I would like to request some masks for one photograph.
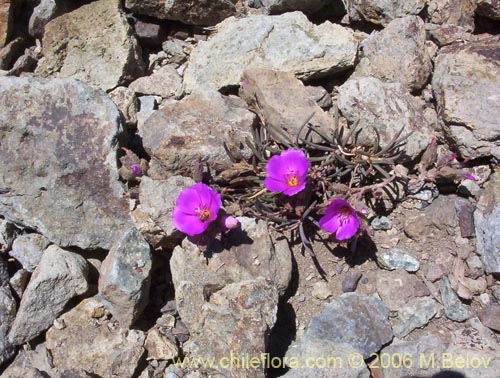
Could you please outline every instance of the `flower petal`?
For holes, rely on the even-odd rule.
[[[206,222],[201,221],[197,215],[185,213],[177,207],[174,210],[172,218],[175,226],[178,230],[190,236],[192,236],[203,233],[207,229],[210,222],[206,221]]]
[[[186,213],[194,214],[194,209],[201,206],[201,200],[199,194],[194,185],[181,191],[176,201],[175,208],[181,210]]]
[[[272,157],[271,157],[268,162],[266,166],[266,169],[267,177],[271,177],[276,179],[279,180],[285,180],[285,176],[287,171],[287,169],[284,163],[283,159],[281,155],[276,155]]]
[[[282,192],[290,188],[284,180],[280,180],[276,178],[269,176],[264,180],[264,185],[266,189],[272,192]]]
[[[360,222],[356,215],[351,215],[350,217],[349,215],[347,222],[346,222],[339,226],[339,227],[335,236],[337,240],[344,240],[349,239],[355,235],[359,227],[360,223]]]
[[[202,183],[199,183],[194,185],[199,195],[202,207],[207,207],[210,211],[210,217],[207,222],[213,221],[217,216],[219,211],[222,204],[220,194],[208,186]]]
[[[292,196],[298,193],[304,189],[306,185],[305,179],[304,181],[300,181],[298,186],[292,187],[294,186],[289,186],[285,184],[286,187],[283,191],[282,189],[283,194],[287,195],[288,196]]]
[[[340,225],[340,221],[339,217],[335,214],[326,214],[319,220],[319,224],[322,229],[331,233],[333,233],[337,231]]]
[[[288,170],[292,170],[296,172],[299,177],[303,177],[306,173],[311,164],[302,150],[297,150],[289,149],[281,153],[281,156]]]
[[[354,211],[348,202],[342,199],[338,198],[336,198],[329,204],[325,211],[325,215],[329,213],[335,214],[339,214],[342,209],[346,208],[350,209],[352,215],[353,213],[354,215]]]

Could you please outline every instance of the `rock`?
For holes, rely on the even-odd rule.
[[[34,370],[41,372],[43,377],[52,376],[53,370],[50,361],[50,356],[46,348],[45,343],[39,343],[34,349],[28,350],[22,350],[17,354],[15,358],[4,372],[5,375],[13,378],[24,377],[24,375],[18,375],[20,372]],[[13,373],[18,371],[17,375]]]
[[[455,208],[458,219],[458,225],[459,223],[461,237],[466,238],[471,238],[475,236],[474,213],[476,206],[468,200],[463,198],[457,198],[455,201]]]
[[[291,73],[258,68],[250,68],[243,73],[240,97],[246,100],[250,107],[256,108],[268,125],[282,130],[294,140],[304,123],[313,115],[309,122],[321,132],[327,134],[335,127],[333,118],[325,112],[311,99],[305,86]],[[287,141],[280,135],[273,132],[273,137],[279,141]],[[305,137],[307,129],[303,129],[301,136]]]
[[[454,207],[456,199],[456,197],[452,195],[449,196],[440,196],[433,201],[429,206],[424,209],[424,217],[430,220],[432,225],[439,230],[444,231],[450,235],[455,235],[455,230],[458,224],[458,219],[456,211]]]
[[[294,73],[300,79],[315,79],[353,68],[357,53],[357,42],[352,31],[339,25],[328,22],[315,26],[307,20],[306,16],[298,11],[277,16],[251,16],[239,19],[229,18],[217,26],[218,32],[206,42],[201,41],[191,54],[189,64],[184,75],[184,91],[190,92],[199,87],[207,86],[217,89],[239,85],[242,74],[247,67],[263,68]]]
[[[15,354],[15,350],[8,339],[8,332],[15,318],[16,312],[16,302],[12,296],[10,289],[7,284],[0,285],[0,320],[1,318],[0,327],[0,367]]]
[[[313,340],[328,340],[338,344],[342,343],[350,345],[362,353],[365,359],[380,350],[382,346],[390,342],[393,337],[392,329],[388,320],[388,312],[383,302],[374,297],[366,295],[354,293],[344,293],[339,298],[328,304],[320,315],[312,318],[306,331],[302,339],[302,343],[307,343]]]
[[[59,369],[73,369],[78,368],[83,369],[89,373],[107,378],[116,377],[131,378],[144,352],[143,346],[145,337],[144,332],[137,330],[126,330],[111,325],[105,318],[97,319],[92,319],[93,310],[100,305],[93,297],[82,301],[79,305],[60,317],[66,327],[60,330],[54,327],[50,328],[46,334],[47,348],[53,356],[53,365]]]
[[[35,72],[42,77],[70,77],[84,81],[88,84],[109,90],[134,79],[143,73],[143,65],[140,48],[125,17],[119,8],[119,0],[99,0],[82,6],[51,21],[45,27],[45,31],[42,43],[44,55]]]
[[[17,37],[6,45],[6,46],[0,49],[0,70],[9,70],[19,55],[21,55],[26,43],[24,39],[20,37]]]
[[[431,282],[435,282],[439,280],[445,276],[449,273],[448,269],[442,264],[438,263],[431,263],[426,274],[426,278]]]
[[[41,0],[39,4],[34,8],[29,21],[29,33],[31,37],[38,38],[42,38],[46,24],[57,16],[63,3],[59,3],[55,0]]]
[[[420,268],[420,262],[414,257],[409,254],[405,251],[397,248],[394,248],[389,251],[385,253],[379,254],[377,261],[385,268],[389,270],[399,269],[403,269],[409,272],[417,272]]]
[[[429,377],[433,376],[441,371],[442,355],[445,351],[446,347],[442,340],[437,336],[432,334],[427,334],[415,340],[407,341],[395,339],[393,343],[383,349],[380,354],[384,358],[395,356],[395,364],[380,361],[379,363],[375,362],[373,366],[381,366],[384,378],[419,377]]]
[[[0,287],[8,287],[9,277],[7,262],[3,258],[1,254],[0,257]]]
[[[467,41],[473,39],[473,36],[462,27],[454,25],[446,24],[441,25],[435,24],[425,24],[426,29],[428,34],[428,38],[434,42],[440,47],[446,46],[456,42]]]
[[[13,292],[20,298],[21,298],[26,288],[29,281],[30,277],[31,276],[29,272],[23,269],[19,269],[8,281],[8,282]]]
[[[27,368],[19,367],[15,366],[17,367],[10,368],[5,371],[3,375],[2,373],[2,378],[17,378],[21,377],[26,378],[44,378],[47,376],[38,370],[34,368]]]
[[[84,294],[89,288],[87,281],[88,267],[86,260],[82,257],[74,253],[66,251],[56,246],[52,245],[45,250],[41,259],[30,280],[21,300],[17,314],[9,334],[9,339],[13,344],[18,345],[29,341],[51,326],[56,317],[61,314],[69,300],[78,295]]]
[[[167,30],[165,26],[160,22],[156,20],[146,19],[136,19],[133,25],[134,27],[135,34],[141,43],[148,46],[153,47],[160,46],[167,36]]]
[[[180,176],[173,176],[166,180],[153,180],[146,176],[141,179],[139,190],[139,199],[140,203],[132,213],[132,215],[137,227],[152,246],[156,248],[160,246],[174,248],[183,236],[183,234],[176,230],[172,220],[172,214],[177,198],[181,191],[195,183],[192,179]]]
[[[440,282],[440,290],[441,298],[444,309],[445,314],[447,318],[454,321],[461,322],[466,320],[470,317],[469,313],[463,305],[451,287],[448,278],[444,277]]]
[[[490,181],[486,186],[478,202],[474,215],[474,219],[476,239],[476,247],[477,253],[481,255],[485,270],[488,274],[493,273],[500,273],[500,230],[496,226],[500,220],[500,173],[496,173],[491,176]]]
[[[136,228],[134,228],[126,233],[120,241],[113,246],[101,266],[99,278],[99,292],[98,299],[109,309],[112,314],[119,322],[122,328],[129,328],[143,311],[148,302],[151,279],[150,275],[152,262],[152,257],[150,247]]]
[[[427,11],[429,15],[430,22],[436,24],[447,24],[462,27],[468,32],[474,32],[474,13],[476,6],[476,0],[430,0],[428,3],[428,7]]]
[[[4,219],[0,219],[0,254],[7,252],[11,249],[13,243],[18,233],[18,229],[11,223]]]
[[[476,13],[480,15],[497,21],[500,20],[500,2],[497,0],[476,0],[477,7],[476,9]]]
[[[406,305],[406,304],[411,298],[425,296],[430,294],[423,282],[418,279],[415,275],[409,273],[404,270],[398,270],[390,271],[382,270],[377,273],[376,282],[376,288],[377,292],[387,308],[391,311],[398,311]]]
[[[180,89],[183,80],[172,65],[167,65],[162,67],[157,71],[152,73],[151,75],[139,78],[130,84],[129,88],[137,94],[148,95],[157,95],[166,98],[175,96]]]
[[[497,301],[500,301],[500,284],[496,284],[491,288],[493,296],[494,296]]]
[[[437,302],[429,296],[425,297],[411,299],[407,302],[406,306],[401,309],[398,314],[399,318],[399,323],[395,325],[393,329],[396,336],[400,338],[403,338],[417,328],[423,327],[436,315],[438,308]]]
[[[8,71],[7,75],[10,76],[21,76],[23,72],[24,73],[31,72],[35,69],[37,62],[37,61],[32,55],[28,54],[24,54],[16,60],[12,68]]]
[[[462,194],[463,196],[470,197],[474,197],[481,193],[481,188],[477,183],[473,181],[468,179],[463,179],[457,188],[458,193]]]
[[[325,8],[334,6],[331,2],[323,0],[260,0],[264,8],[271,14],[278,14],[295,11],[300,11],[308,15],[315,13],[321,10],[322,8],[326,10]]]
[[[372,76],[384,81],[401,83],[409,92],[421,90],[425,85],[432,71],[432,63],[426,47],[426,31],[422,19],[416,16],[410,16],[393,20],[381,32],[373,33],[361,43],[361,61],[356,67],[354,77]]]
[[[179,356],[179,350],[176,344],[170,340],[160,332],[157,328],[152,328],[147,334],[145,342],[145,347],[147,351],[148,355],[147,359],[162,360],[171,360]]]
[[[432,132],[423,112],[423,104],[416,98],[410,95],[400,83],[385,83],[373,77],[365,77],[367,78],[351,79],[339,87],[338,105],[342,114],[350,123],[359,122],[359,128],[358,143],[365,145],[373,145],[375,138],[373,127],[377,129],[380,135],[380,144],[383,148],[403,128],[402,136],[414,131],[408,138],[403,150],[402,159],[414,159],[427,148],[431,140]]]
[[[500,116],[500,99],[497,95],[500,84],[500,63],[497,52],[500,47],[500,36],[480,38],[467,44],[456,43],[441,49],[435,61],[435,68],[432,83],[434,94],[440,109],[440,116],[444,122],[443,131],[451,148],[459,152],[462,158],[474,158],[491,156],[500,159],[500,129],[497,124]]]
[[[177,39],[168,39],[162,43],[162,49],[167,55],[167,64],[175,64],[180,65],[184,63],[187,59],[188,55],[191,51],[191,45],[181,40]]]
[[[229,149],[236,155],[244,153],[248,158],[250,154],[249,149],[242,146],[246,137],[252,138],[252,129],[255,119],[255,115],[247,110],[243,101],[234,97],[223,96],[216,92],[210,90],[188,96],[155,112],[148,119],[141,130],[144,147],[151,157],[150,168],[147,174],[154,179],[165,179],[174,175],[192,176],[192,172],[198,158],[207,159],[208,166],[216,172],[233,166],[222,144],[227,143]]]
[[[145,2],[138,0],[125,0],[125,6],[135,13],[154,17],[155,18],[179,21],[185,24],[202,25],[214,25],[228,17],[236,14],[237,10],[236,4],[238,2],[234,0],[215,0],[208,2],[201,2],[193,0],[174,0],[166,2],[161,0],[153,0]]]
[[[188,324],[191,337],[186,347],[192,356],[201,356],[218,360],[226,356],[259,356],[266,352],[266,338],[276,321],[278,298],[278,293],[275,286],[267,282],[261,277],[254,280],[242,281],[229,284],[208,296],[207,301],[199,306],[196,314],[190,314],[190,318],[194,315],[198,319],[193,323]],[[253,365],[242,367],[233,365],[220,367],[215,370],[223,376],[230,376],[235,378],[258,377],[264,377],[265,363],[261,362],[258,366]],[[178,305],[188,298],[183,296],[177,297],[178,284],[176,287],[176,297]],[[193,286],[193,282],[182,282],[181,287]],[[179,306],[179,312],[183,320],[183,306]]]
[[[364,20],[376,24],[386,25],[392,20],[410,15],[417,15],[424,8],[426,1],[422,0],[396,1],[393,0],[389,1],[375,0],[372,1],[356,0],[351,1],[347,0],[342,0],[347,11],[347,19],[351,22]]]
[[[328,108],[332,106],[332,99],[330,95],[327,90],[320,86],[311,86],[309,85],[305,87],[305,88],[308,94],[309,98],[311,98],[316,104],[322,108]]]
[[[46,80],[4,77],[0,79],[0,138],[5,145],[0,151],[0,159],[3,163],[0,167],[0,213],[10,221],[37,231],[59,246],[75,246],[85,249],[108,249],[124,230],[130,228],[132,223],[128,214],[128,205],[122,197],[123,187],[118,181],[116,146],[123,133],[116,107],[105,94],[73,79]]]
[[[312,296],[320,300],[325,300],[331,297],[333,294],[327,283],[323,282],[318,282],[313,285],[313,288],[311,292]]]
[[[4,47],[9,41],[12,33],[13,29],[14,14],[16,6],[21,4],[18,0],[0,0],[0,48]]]
[[[29,234],[22,235],[16,238],[12,246],[12,250],[8,254],[20,262],[24,269],[25,269],[29,272],[33,272],[38,264],[42,256],[44,250],[48,247],[50,243],[48,239],[41,235],[35,233]]]
[[[126,124],[130,127],[136,125],[137,123],[138,101],[134,91],[129,88],[125,87],[117,87],[112,91],[108,94],[120,111]]]
[[[468,268],[466,272],[466,276],[472,278],[472,279],[476,279],[484,275],[483,265],[480,259],[477,255],[474,255],[466,259],[467,266]]]
[[[348,273],[346,277],[342,282],[342,290],[344,293],[349,292],[353,292],[356,290],[358,283],[362,276],[361,272],[357,270],[353,270]]]
[[[482,309],[478,314],[479,318],[484,325],[489,328],[495,331],[500,332],[500,305],[495,303],[488,306]]]
[[[388,218],[384,216],[374,218],[371,223],[371,228],[374,230],[390,230],[392,227],[392,221]]]
[[[341,344],[325,339],[308,339],[297,344],[295,343],[290,346],[285,357],[285,361],[291,369],[281,377],[288,378],[369,378],[370,374],[357,349],[347,344]],[[353,356],[359,356],[359,360],[349,360]],[[323,362],[327,365],[323,367]],[[351,361],[351,363],[346,363],[347,361]],[[316,368],[315,364],[319,365]]]

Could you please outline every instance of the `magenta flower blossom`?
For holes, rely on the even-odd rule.
[[[172,216],[174,224],[177,229],[190,236],[201,234],[207,229],[210,223],[216,219],[221,206],[221,200],[220,195],[208,186],[202,183],[198,183],[183,190],[178,197],[176,203]]]
[[[266,166],[267,177],[264,182],[265,187],[270,191],[275,192],[281,192],[288,196],[292,196],[300,192],[305,188],[308,169],[311,164],[302,151],[298,150],[289,149],[278,155],[273,156],[268,162]]]
[[[141,165],[137,164],[132,164],[130,167],[130,169],[134,177],[137,177],[142,176],[142,169]]]
[[[334,199],[326,209],[325,214],[319,221],[321,228],[329,232],[333,233],[337,232],[335,236],[337,240],[345,240],[350,238],[355,235],[360,225],[360,221],[356,215],[355,211],[348,202],[342,199]]]
[[[237,228],[240,224],[240,223],[235,217],[226,215],[227,216],[222,217],[220,221],[221,225],[225,230],[229,230]]]

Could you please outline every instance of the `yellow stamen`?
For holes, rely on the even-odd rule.
[[[209,209],[208,208],[204,208],[198,215],[199,219],[202,221],[206,221],[210,219],[211,215],[211,213]]]
[[[287,185],[291,187],[295,187],[299,185],[299,180],[297,176],[295,174],[294,176],[288,177],[287,180]]]

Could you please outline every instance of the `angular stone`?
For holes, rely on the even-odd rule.
[[[405,251],[397,248],[394,248],[389,251],[378,255],[377,261],[385,268],[390,270],[399,269],[403,269],[409,272],[417,272],[420,268],[420,262],[414,257],[409,254]]]
[[[0,254],[0,287],[8,287],[9,277],[7,264],[7,260],[6,262]]]
[[[373,127],[378,130],[380,137],[380,147],[385,146],[403,128],[402,136],[413,132],[408,138],[403,149],[402,159],[414,159],[427,148],[431,140],[432,132],[430,125],[424,116],[423,103],[413,96],[399,83],[385,83],[373,77],[350,79],[339,88],[338,102],[341,113],[351,124],[359,121],[359,128],[358,143],[365,145],[373,145],[376,137]]]
[[[400,1],[392,0],[388,1],[384,0],[373,0],[369,1],[361,0],[342,0],[347,11],[347,17],[349,21],[368,21],[377,24],[386,25],[392,20],[410,15],[415,15],[419,14],[426,4],[426,0],[418,0]]]
[[[500,332],[500,304],[491,304],[480,311],[478,315],[482,323],[487,327],[495,331]]]
[[[112,247],[102,264],[99,277],[99,292],[98,299],[109,309],[112,314],[119,322],[122,328],[129,328],[142,312],[148,303],[151,279],[150,275],[152,262],[152,257],[150,247],[138,230],[135,228],[126,233],[120,241]]]
[[[15,318],[16,312],[16,302],[12,296],[10,289],[7,285],[0,285],[0,355],[0,366],[15,354],[15,349],[8,339],[8,332]]]
[[[135,33],[140,42],[148,46],[155,47],[161,45],[164,40],[166,39],[168,30],[164,24],[158,20],[144,19],[136,19],[133,24]]]
[[[470,238],[475,236],[474,213],[476,206],[470,201],[464,198],[459,197],[455,201],[455,209],[457,214],[461,237],[466,238]]]
[[[467,31],[470,32],[474,31],[474,12],[476,8],[476,0],[430,0],[428,3],[428,12],[431,23],[438,24],[443,24],[454,25],[462,27]]]
[[[497,92],[500,85],[500,36],[487,36],[465,44],[456,43],[441,49],[436,59],[432,85],[439,109],[439,114],[444,122],[443,131],[448,142],[453,149],[459,152],[463,158],[475,158],[493,156],[500,159],[500,127],[498,123],[500,116],[500,97]]]
[[[454,25],[445,24],[441,25],[435,24],[425,24],[426,29],[428,33],[428,38],[435,43],[440,47],[446,46],[456,42],[473,40],[473,36],[462,27]]]
[[[324,339],[308,339],[297,344],[293,343],[288,349],[285,357],[287,364],[291,369],[281,377],[288,378],[368,378],[370,375],[368,368],[362,360],[351,360],[352,356],[360,355],[358,350],[348,344],[336,342]],[[314,360],[319,367],[305,367],[311,364]],[[330,361],[323,369],[322,366],[324,359]],[[352,363],[345,363],[350,360]]]
[[[331,96],[326,89],[320,86],[311,86],[309,85],[305,87],[305,88],[308,94],[309,98],[311,98],[316,104],[322,108],[328,108],[332,106],[332,100]]]
[[[139,199],[140,203],[132,213],[132,215],[137,227],[148,241],[155,248],[160,246],[174,248],[184,235],[175,229],[172,218],[172,213],[178,196],[183,189],[195,184],[193,180],[189,178],[181,176],[173,176],[166,180],[153,180],[146,176],[142,178],[139,189]]]
[[[259,112],[269,125],[284,131],[293,141],[303,125],[312,115],[309,123],[327,135],[334,127],[334,120],[311,99],[305,86],[291,73],[258,68],[249,68],[243,73],[240,97],[246,100],[250,107],[258,107]],[[282,136],[273,132],[273,137],[279,141],[284,141]],[[301,136],[305,137],[307,129],[303,129]]]
[[[109,90],[134,79],[143,73],[143,65],[140,48],[125,17],[119,7],[120,0],[99,0],[82,6],[51,21],[45,27],[45,31],[42,43],[44,47],[44,58],[40,61],[36,71],[38,75],[45,77],[70,77],[81,80],[91,85],[100,87],[105,90]]]
[[[447,277],[443,277],[440,282],[440,290],[441,298],[444,309],[445,314],[449,319],[454,321],[461,322],[466,320],[470,317],[469,313],[455,293],[452,289],[449,281]]]
[[[244,153],[249,158],[249,149],[242,146],[246,137],[251,138],[255,115],[246,109],[246,104],[238,98],[223,96],[212,90],[194,94],[154,112],[148,119],[141,130],[144,147],[151,157],[150,168],[147,174],[154,179],[165,179],[174,175],[191,176],[196,163],[200,157],[207,160],[208,166],[217,173],[224,169],[233,166],[222,144],[227,143],[229,149],[237,155]]]
[[[131,225],[127,204],[122,197],[123,187],[118,181],[116,146],[123,133],[116,107],[104,93],[72,79],[41,80],[37,79],[0,77],[0,137],[3,146],[0,150],[0,214],[9,220],[35,230],[60,246],[77,246],[84,249],[109,248],[121,233]]]
[[[79,368],[93,374],[107,378],[116,377],[131,378],[144,352],[143,346],[145,338],[144,332],[137,330],[127,330],[114,326],[104,318],[96,319],[92,317],[94,310],[100,304],[93,298],[83,300],[77,307],[58,318],[66,325],[61,330],[51,326],[46,335],[47,348],[52,355],[53,365],[59,369],[72,369]]]
[[[86,279],[88,274],[88,266],[86,260],[81,256],[52,245],[45,250],[39,264],[35,270],[23,295],[16,317],[9,334],[10,341],[16,345],[29,341],[51,326],[56,317],[62,313],[66,304],[74,297],[85,293],[89,287]]]
[[[173,65],[167,65],[160,68],[158,71],[154,72],[149,76],[140,77],[129,85],[129,88],[139,95],[155,95],[160,96],[163,98],[173,97],[181,89],[182,79]]]
[[[497,225],[500,224],[500,173],[494,173],[491,177],[477,204],[474,214],[474,219],[476,239],[476,247],[477,253],[481,255],[485,270],[488,274],[493,273],[500,273],[500,230]]]
[[[35,68],[37,63],[37,59],[30,54],[24,54],[17,59],[14,64],[12,68],[8,71],[7,76],[21,76],[22,73],[32,72]]]
[[[370,225],[373,230],[390,230],[392,227],[392,221],[388,218],[384,216],[374,218]]]
[[[362,273],[358,270],[353,270],[348,273],[346,277],[342,282],[342,290],[344,293],[349,292],[353,292],[356,290],[358,283],[362,276]]]
[[[125,0],[125,6],[135,13],[151,16],[155,18],[179,21],[186,24],[201,25],[214,25],[228,17],[237,14],[236,0],[214,0],[207,2],[202,2],[194,0],[173,0],[169,1],[155,0],[142,1],[140,0]]]
[[[377,273],[376,282],[376,288],[379,295],[387,308],[391,311],[398,311],[405,306],[410,299],[414,297],[422,296],[422,293],[425,295],[431,294],[425,288],[425,284],[414,275],[409,273],[404,270],[400,270],[388,271],[382,270]]]
[[[134,91],[126,87],[117,87],[112,91],[108,94],[120,111],[126,124],[130,126],[137,124],[138,101]]]
[[[26,288],[30,278],[31,274],[27,271],[23,269],[19,269],[9,280],[9,284],[12,290],[17,296],[17,297],[22,298],[23,293]]]
[[[50,243],[48,239],[41,235],[35,233],[29,234],[22,235],[16,238],[12,246],[12,250],[8,254],[20,262],[24,269],[29,272],[33,272],[41,259],[43,252],[48,246]]]
[[[393,20],[381,32],[373,33],[361,43],[361,58],[353,77],[374,76],[383,81],[402,83],[409,92],[416,91],[424,87],[432,71],[432,63],[426,47],[426,31],[422,19],[416,16],[409,16],[404,18]]]
[[[398,314],[399,318],[399,323],[396,324],[393,329],[396,336],[400,338],[403,338],[417,328],[424,327],[436,314],[438,309],[438,305],[436,301],[430,297],[413,298],[408,301],[405,307],[400,310]]]
[[[497,21],[500,20],[500,1],[496,0],[476,0],[477,7],[476,9],[476,13],[480,15]]]
[[[45,26],[47,23],[57,16],[58,10],[61,11],[61,2],[60,4],[55,0],[41,0],[39,4],[33,9],[33,12],[29,20],[29,33],[32,37],[37,38],[43,37]]]
[[[371,296],[354,293],[344,293],[338,299],[328,304],[319,316],[312,318],[306,331],[302,339],[302,343],[307,343],[313,340],[328,340],[339,344],[342,343],[348,344],[356,349],[366,358],[380,350],[382,346],[390,342],[393,337],[392,329],[388,320],[388,312],[383,302],[376,298]]]
[[[13,30],[13,26],[14,16],[15,7],[20,3],[16,0],[0,0],[0,48],[4,47],[8,43]]]
[[[243,71],[250,66],[294,73],[299,79],[314,79],[347,70],[353,66],[357,52],[357,42],[351,30],[329,22],[316,26],[307,20],[306,16],[298,11],[277,16],[251,16],[239,19],[229,18],[217,26],[218,32],[208,41],[199,43],[190,56],[190,61],[185,73],[183,86],[186,92],[190,92],[199,87],[207,86],[217,89],[239,85]]]
[[[391,357],[394,356],[396,363],[381,364],[383,375],[384,378],[419,377],[431,377],[441,372],[442,354],[447,349],[443,341],[436,335],[428,334],[421,337],[416,340],[406,341],[395,339],[393,343],[383,349],[380,354]],[[423,361],[434,361],[434,364],[430,363],[428,364]]]
[[[7,252],[11,249],[13,243],[19,231],[12,223],[4,219],[0,219],[0,254]]]
[[[161,333],[157,328],[152,328],[147,334],[145,342],[145,347],[147,351],[148,355],[147,359],[158,360],[171,360],[178,357],[179,351],[177,345]]]
[[[0,49],[0,70],[9,70],[19,55],[21,55],[23,50],[26,46],[26,42],[24,38],[18,37],[13,40],[9,42],[6,46]]]
[[[426,278],[431,282],[435,282],[439,280],[445,276],[449,273],[448,269],[442,264],[438,263],[431,263],[428,270],[426,274]]]
[[[311,292],[312,296],[320,300],[325,300],[331,297],[333,294],[331,290],[326,282],[318,282],[314,284]]]

